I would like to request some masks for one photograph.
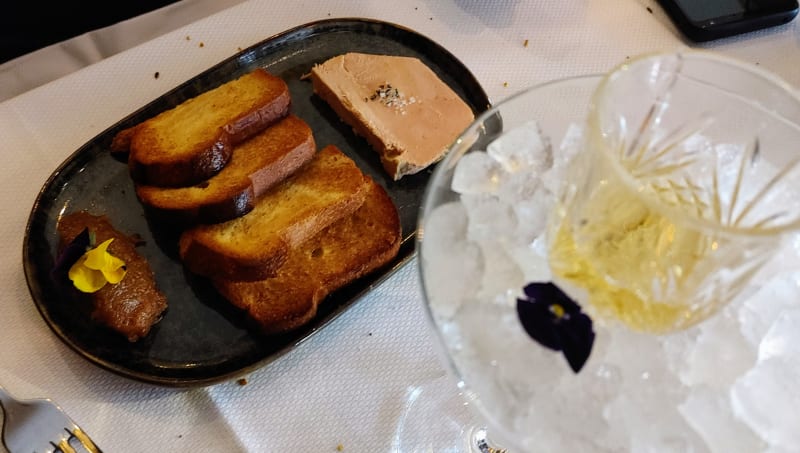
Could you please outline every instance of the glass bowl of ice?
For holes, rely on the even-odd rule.
[[[676,169],[686,170],[697,161],[683,157],[671,163],[664,160],[677,148],[692,156],[714,154],[714,161],[697,164],[715,192],[727,177],[737,192],[712,196],[711,213],[729,219],[759,209],[728,206],[761,196],[782,209],[764,210],[767,220],[718,227],[672,219],[673,211],[643,202],[647,209],[634,209],[647,193],[641,187],[627,185],[637,167],[615,163],[607,168],[585,154],[593,141],[599,89],[608,89],[610,74],[569,78],[539,85],[510,96],[476,119],[434,171],[422,208],[418,238],[419,265],[426,310],[456,388],[479,410],[495,443],[512,451],[678,451],[682,452],[791,451],[800,445],[800,336],[800,304],[796,303],[800,278],[800,258],[793,209],[796,198],[785,181],[796,181],[800,145],[800,97],[774,76],[745,64],[704,54],[644,56],[616,69],[625,71],[649,58],[662,58],[644,72],[652,77],[653,95],[638,92],[646,108],[620,122],[623,132],[646,131],[627,142],[634,151],[643,142],[664,145],[634,156],[637,162],[659,162],[647,181]],[[697,123],[663,133],[646,129],[669,123],[670,108],[680,107],[673,77],[686,77],[710,93],[715,82],[702,79],[710,74],[724,78],[727,64],[740,78],[719,90],[739,103],[758,96],[756,136],[778,124],[784,145],[797,137],[790,159],[776,160],[775,171],[758,160],[771,161],[772,141],[749,137],[742,146],[712,146],[718,114],[701,112]],[[642,304],[693,283],[677,312],[659,308],[631,322],[624,314],[644,309],[615,292],[604,300],[614,309],[592,302],[592,297],[635,273],[625,270],[620,278],[611,271],[627,267],[626,256],[640,270],[663,265],[669,275],[659,282],[651,274]],[[574,277],[606,255],[598,255],[564,273],[562,265],[579,262],[574,255],[564,254],[558,239],[565,217],[573,214],[575,229],[594,224],[592,239],[618,255],[613,268],[591,281]],[[689,299],[707,290],[700,283],[711,285],[710,293],[724,295],[724,302],[705,307]],[[725,164],[737,171],[771,175],[762,182],[734,172],[732,178],[715,172]],[[710,71],[692,69],[693,58],[714,60]],[[652,241],[634,230],[657,225]],[[681,176],[690,193],[700,193],[694,179]],[[503,451],[483,444],[473,445],[474,451]],[[672,180],[652,191],[662,198]],[[778,225],[788,225],[766,234],[757,228]],[[625,190],[607,192],[616,178]],[[718,292],[720,285],[736,285],[735,292]],[[728,216],[714,211],[714,196],[721,212],[736,211]],[[689,107],[698,112],[711,101]],[[580,200],[581,212],[573,208],[574,199]],[[720,283],[718,275],[725,275],[731,283]],[[664,198],[675,201],[677,191]]]

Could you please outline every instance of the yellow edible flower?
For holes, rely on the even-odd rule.
[[[104,287],[106,283],[116,284],[120,282],[126,273],[125,262],[107,252],[107,248],[114,238],[111,238],[85,253],[78,260],[69,270],[68,275],[75,287],[81,291],[88,293],[93,293]]]

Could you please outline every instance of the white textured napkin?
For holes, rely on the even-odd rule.
[[[61,343],[43,323],[27,291],[20,260],[25,223],[36,194],[54,168],[81,145],[140,106],[234,53],[290,27],[329,17],[367,17],[389,21],[417,30],[450,50],[474,73],[494,102],[531,84],[567,76],[601,72],[638,53],[687,47],[654,0],[570,0],[543,2],[512,0],[422,0],[406,2],[367,0],[282,2],[248,1],[76,72],[0,104],[0,144],[3,155],[0,177],[4,185],[0,195],[0,283],[3,289],[0,316],[0,383],[20,397],[54,397],[95,439],[106,452],[199,451],[287,451],[310,452],[371,452],[392,451],[393,436],[408,402],[409,390],[445,375],[424,316],[415,263],[405,267],[325,329],[282,358],[249,376],[247,385],[228,382],[204,389],[170,390],[132,382],[92,366]],[[706,45],[711,50],[735,56],[777,73],[796,86],[800,86],[800,53],[797,48],[798,24],[794,24]]]

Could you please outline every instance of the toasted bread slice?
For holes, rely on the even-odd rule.
[[[71,242],[86,228],[94,235],[96,244],[100,244],[110,238],[114,239],[108,247],[108,252],[124,261],[128,272],[118,284],[107,284],[94,293],[84,295],[92,300],[93,308],[91,316],[94,320],[124,335],[129,341],[134,342],[144,337],[161,318],[167,307],[167,299],[157,287],[152,270],[144,257],[137,252],[135,240],[114,228],[106,216],[96,216],[84,211],[77,211],[60,217],[57,227],[62,248]]]
[[[310,74],[314,92],[329,105],[344,122],[351,126],[355,133],[363,137],[380,156],[384,168],[394,180],[420,171],[442,158],[449,147],[474,118],[473,112],[467,104],[425,64],[417,58],[356,53],[348,53],[333,58],[313,67]]]
[[[245,311],[249,317],[264,333],[275,334],[298,328],[306,323],[316,315],[319,303],[330,293],[390,262],[398,253],[401,237],[401,230],[398,213],[392,201],[381,186],[369,179],[369,189],[363,205],[353,214],[335,223],[293,249],[275,277],[252,282],[240,282],[219,278],[212,279],[216,288],[229,302]]]
[[[290,102],[290,95],[287,84],[281,79],[259,68],[238,78],[185,101],[179,105],[118,134],[112,144],[112,151],[129,146],[128,160],[132,177],[139,183],[160,186],[178,187],[191,185],[207,179],[222,169],[228,161],[233,147],[256,134],[288,113]]]
[[[316,153],[315,157],[302,169],[260,197],[252,211],[243,216],[226,222],[210,225],[198,225],[184,231],[179,240],[179,253],[185,265],[191,272],[208,277],[218,277],[236,280],[257,280],[275,275],[278,269],[286,260],[291,249],[336,221],[352,213],[363,203],[367,187],[365,177],[353,161],[334,146],[329,146]]]
[[[219,173],[197,185],[180,188],[167,188],[137,184],[136,192],[141,202],[160,219],[184,225],[196,223],[217,223],[241,216],[252,210],[256,199],[268,189],[283,180],[311,159],[317,150],[311,129],[303,120],[293,115],[289,115],[252,138],[235,147],[230,161]]]

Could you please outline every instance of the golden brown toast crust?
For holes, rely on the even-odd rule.
[[[316,315],[319,303],[330,293],[390,262],[398,252],[401,239],[401,229],[397,209],[383,188],[369,178],[369,189],[363,205],[353,214],[335,223],[293,249],[275,277],[252,282],[239,282],[218,278],[212,280],[219,292],[234,305],[245,311],[249,317],[266,334],[276,334],[301,327]]]
[[[330,106],[343,122],[349,125],[357,135],[361,135],[378,154],[387,173],[395,180],[420,171],[441,159],[449,147],[474,118],[473,112],[465,102],[427,66],[417,58],[359,53],[347,53],[332,58],[312,68],[310,75],[314,92]]]
[[[61,217],[57,227],[62,247],[70,242],[87,227],[95,234],[97,245],[110,238],[114,238],[108,249],[109,253],[123,260],[126,264],[127,274],[118,284],[107,284],[97,292],[88,295],[92,300],[93,306],[92,318],[127,337],[132,343],[145,336],[160,319],[167,306],[166,297],[158,290],[153,273],[147,261],[136,250],[136,241],[115,229],[106,216],[95,216],[84,211],[77,211]]]
[[[168,187],[180,187],[194,184],[213,176],[227,164],[234,146],[253,136],[288,113],[290,105],[290,94],[287,85],[281,78],[274,76],[259,68],[234,80],[185,101],[179,105],[118,134],[112,142],[112,150],[118,151],[128,145],[129,149],[128,161],[132,178],[138,183]]]
[[[251,212],[232,220],[214,225],[198,225],[184,231],[179,239],[179,252],[184,263],[191,272],[210,277],[220,277],[238,280],[255,280],[273,276],[285,261],[291,249],[336,221],[354,212],[363,202],[367,187],[364,175],[352,160],[334,146],[328,146],[318,152],[311,161],[300,170],[261,196]]]
[[[293,115],[288,116],[234,148],[230,162],[218,173],[207,180],[193,186],[180,188],[168,188],[137,184],[136,191],[139,199],[159,221],[174,222],[183,225],[198,223],[218,223],[244,215],[253,208],[256,198],[310,161],[317,149],[311,129],[303,120]]]

